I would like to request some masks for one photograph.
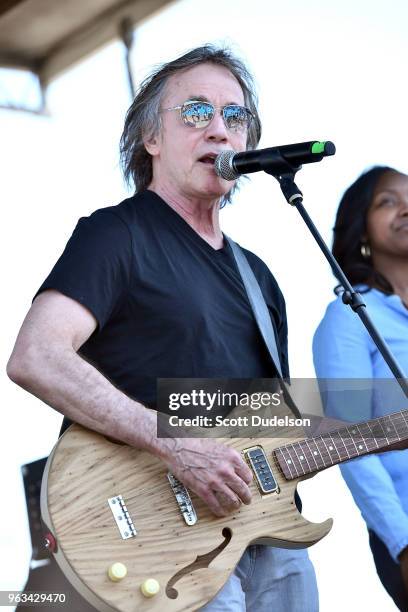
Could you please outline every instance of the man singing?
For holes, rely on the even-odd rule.
[[[251,472],[239,453],[215,440],[157,438],[156,429],[156,378],[273,378],[276,373],[259,332],[229,244],[224,239],[219,222],[220,207],[230,200],[234,187],[214,172],[214,158],[224,150],[242,151],[257,147],[261,131],[252,79],[244,65],[227,50],[208,46],[195,49],[155,71],[142,85],[127,115],[121,145],[124,174],[135,184],[135,195],[116,206],[103,208],[80,220],[59,260],[39,290],[20,331],[8,367],[9,377],[67,417],[82,425],[154,454],[191,490],[201,497],[216,516],[225,516],[251,501]],[[205,612],[317,612],[318,602],[315,574],[305,550],[284,550],[260,545],[249,547],[226,585],[205,608]],[[284,375],[288,377],[287,330],[284,300],[278,285],[265,264],[252,253],[244,251],[266,299],[276,336]]]

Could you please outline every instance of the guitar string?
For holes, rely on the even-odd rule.
[[[377,437],[373,435],[366,438],[360,434],[360,437],[350,435],[345,438],[342,434],[344,432],[350,433],[349,428],[351,431],[364,427],[368,428],[372,432],[370,425],[377,424],[382,427],[382,421],[390,420],[396,432],[397,438],[395,439],[391,436],[386,436],[384,431],[384,437],[378,438],[383,443],[382,448],[386,449],[387,446],[404,439],[399,436],[394,424],[399,426],[400,422],[404,424],[408,431],[407,416],[407,411],[402,411],[399,413],[392,413],[376,419],[361,423],[353,423],[343,428],[325,433],[320,436],[310,438],[306,438],[274,448],[272,452],[281,451],[283,460],[286,462],[283,452],[286,451],[292,456],[288,447],[295,444],[305,455],[307,463],[309,459],[313,460],[316,465],[316,470],[313,466],[302,464],[297,456],[298,467],[295,463],[291,464],[300,477],[299,468],[301,468],[304,474],[321,470],[325,467],[329,467],[328,460],[330,460],[332,466],[352,458],[353,459],[375,450],[375,448],[369,449],[366,440],[371,440],[375,441]],[[142,489],[138,488],[137,494],[124,497],[125,504],[132,503],[142,495],[148,494],[151,492],[157,492],[157,487],[148,486]],[[331,445],[338,456],[338,461],[334,458],[326,444],[325,438],[330,438],[333,444]],[[311,450],[309,446],[310,442],[316,445],[319,455],[315,455]],[[338,446],[341,442],[348,457],[343,457]],[[167,490],[172,491],[170,484],[168,482],[168,489],[163,485],[159,485],[164,488],[163,493]],[[364,443],[366,448],[359,449],[356,444]],[[282,469],[280,463],[277,459],[275,467]],[[317,458],[320,456],[323,464],[319,465]],[[305,444],[309,450],[300,447]],[[163,473],[164,477],[167,481],[167,473]],[[318,444],[323,442],[324,446],[323,448]],[[351,457],[349,452],[351,449]]]
[[[313,438],[309,438],[275,449],[281,451],[283,461],[290,478],[296,477],[322,469],[342,462],[349,459],[358,457],[381,448],[380,452],[388,446],[399,441],[406,439],[406,435],[399,436],[396,426],[402,421],[406,431],[408,414],[406,410],[395,413],[391,413],[380,418],[360,423],[352,423],[347,427],[332,431]],[[383,443],[379,446],[370,425],[380,426],[384,437],[377,438]],[[397,437],[386,434],[383,424],[391,423]],[[300,448],[308,464],[307,468],[300,460],[295,448],[295,444]],[[290,463],[295,471],[295,476],[285,457],[284,450],[289,454]],[[309,442],[313,442],[316,447],[318,454],[311,452]],[[371,434],[369,438],[361,433],[361,429],[367,429]],[[310,467],[308,459],[313,459],[316,465],[316,470]],[[347,458],[341,455],[340,442],[347,454]],[[329,437],[334,443],[327,448],[326,441]],[[323,464],[319,466],[317,458],[320,454]],[[329,452],[329,450],[337,452],[338,459]],[[376,445],[370,449],[369,444],[371,439]],[[327,452],[319,446],[322,442],[326,448]],[[387,433],[392,431],[390,427],[386,425]],[[359,436],[354,436],[355,430],[358,430]],[[295,456],[290,450],[290,446],[295,452]],[[347,438],[344,437],[344,431],[348,434]],[[306,443],[307,449],[303,448]],[[330,459],[330,464],[326,462]],[[352,451],[350,456],[349,449]]]

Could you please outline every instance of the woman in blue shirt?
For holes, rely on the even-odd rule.
[[[408,176],[388,167],[377,166],[360,176],[346,191],[339,205],[334,230],[333,253],[351,282],[362,293],[369,314],[405,373],[408,373]],[[326,414],[339,419],[356,422],[367,420],[408,407],[408,402],[380,353],[359,319],[342,301],[340,295],[328,308],[314,336],[313,347],[314,361]],[[379,577],[400,610],[408,612],[408,449],[363,457],[341,465],[341,472],[368,526],[370,543]]]

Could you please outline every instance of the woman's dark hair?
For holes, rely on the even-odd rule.
[[[361,252],[361,245],[365,242],[363,238],[367,230],[367,214],[373,199],[374,193],[379,181],[385,174],[390,172],[400,174],[393,168],[385,166],[374,166],[359,177],[345,192],[340,202],[335,221],[332,252],[350,281],[354,285],[362,283],[372,287],[376,287],[388,294],[394,293],[393,287],[386,278],[374,269],[371,257],[364,258]]]
[[[242,89],[246,105],[252,113],[254,118],[248,131],[247,140],[247,149],[255,149],[261,137],[261,124],[258,113],[257,106],[258,102],[252,77],[243,62],[232,54],[230,50],[208,44],[191,50],[184,55],[155,69],[141,84],[134,100],[127,113],[123,132],[121,137],[120,146],[121,161],[124,176],[128,184],[133,182],[136,192],[146,189],[152,180],[152,156],[145,150],[143,138],[153,136],[159,132],[161,125],[159,109],[168,79],[175,74],[204,63],[208,63],[226,68],[237,80]],[[237,186],[237,182],[229,193],[224,196],[221,203],[229,202]]]

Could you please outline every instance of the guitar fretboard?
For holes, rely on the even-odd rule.
[[[355,424],[314,437],[309,438],[277,448],[274,453],[286,479],[291,480],[307,474],[314,473],[331,466],[373,452],[381,452],[396,442],[408,439],[408,411],[404,410],[362,423]]]

